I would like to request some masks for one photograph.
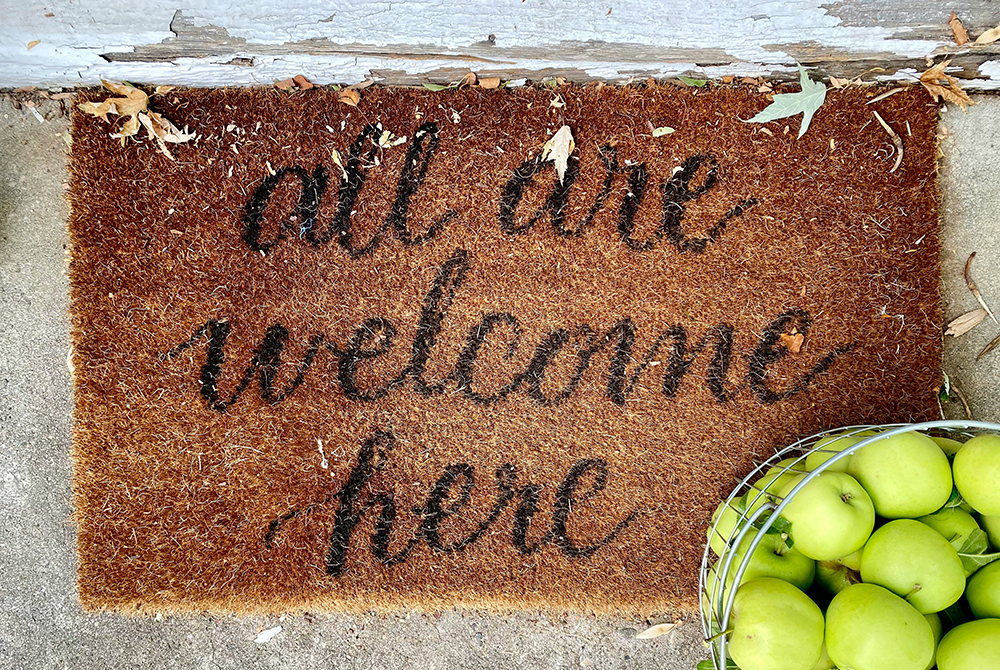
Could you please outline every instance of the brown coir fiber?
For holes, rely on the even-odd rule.
[[[939,363],[938,247],[935,169],[935,107],[922,91],[909,90],[867,107],[877,89],[832,90],[805,137],[796,140],[798,119],[761,126],[743,123],[769,102],[754,86],[680,90],[657,86],[463,91],[368,90],[356,109],[326,91],[188,90],[154,97],[156,111],[199,134],[198,141],[172,147],[173,163],[147,140],[120,145],[100,119],[76,116],[72,159],[71,280],[76,400],[74,446],[81,599],[86,608],[127,612],[435,609],[454,606],[499,609],[537,608],[642,614],[695,608],[698,566],[711,511],[754,462],[791,438],[842,424],[933,419]],[[565,123],[577,142],[563,181],[539,156],[544,143]],[[892,141],[871,115],[874,109],[902,136],[906,155],[895,173]],[[654,139],[650,130],[665,125],[677,131]]]

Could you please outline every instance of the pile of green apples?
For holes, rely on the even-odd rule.
[[[734,598],[726,635],[729,666],[747,670],[923,670],[1000,670],[1000,435],[980,434],[964,442],[912,430],[879,438],[847,454],[839,453],[877,433],[874,429],[828,434],[806,455],[780,461],[751,486],[744,496],[724,502],[714,515],[708,536],[709,548],[720,560],[708,568],[702,604],[717,619],[727,598]],[[738,568],[763,523],[749,520],[766,503],[777,505],[789,497],[751,555],[733,597],[730,592]],[[737,533],[747,523],[753,524],[737,547]],[[804,478],[818,469],[818,473],[791,495]],[[760,519],[773,513],[768,506]],[[732,554],[728,570],[722,564]]]

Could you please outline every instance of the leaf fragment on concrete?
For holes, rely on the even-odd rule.
[[[30,50],[39,44],[41,40],[36,39],[31,41],[27,43],[26,48],[26,50]]]
[[[752,123],[764,123],[778,119],[785,118],[802,113],[803,117],[798,136],[800,139],[808,129],[813,116],[825,101],[826,86],[820,82],[810,80],[803,67],[799,64],[801,91],[796,93],[782,94],[776,94],[771,104],[748,121]]]
[[[541,156],[542,161],[553,160],[561,184],[563,184],[565,172],[568,166],[568,159],[576,147],[571,130],[568,125],[564,125],[544,144]]]
[[[998,26],[982,33],[975,41],[976,44],[990,44],[1000,39],[1000,24]]]
[[[642,640],[655,638],[667,634],[677,626],[680,624],[676,623],[665,623],[661,624],[655,625],[637,634],[635,639],[640,639]]]
[[[971,275],[971,263],[977,252],[972,252],[968,258],[964,270],[964,277],[968,288],[982,307],[996,324],[1000,325],[1000,322],[985,301]]]
[[[920,76],[920,82],[936,101],[943,97],[946,101],[959,105],[965,111],[968,105],[975,104],[960,86],[958,79],[945,73],[945,69],[952,61],[946,60],[930,68]]]
[[[958,337],[968,332],[986,318],[987,314],[986,310],[982,308],[978,308],[953,319],[948,325],[944,334]]]
[[[277,626],[260,632],[255,639],[255,644],[264,644],[268,642],[283,631],[283,626]]]
[[[959,19],[954,11],[952,11],[949,20],[949,25],[952,31],[953,37],[957,45],[961,46],[969,42],[969,36],[960,19]]]
[[[1000,336],[998,336],[985,346],[977,356],[976,360],[978,361],[995,348],[1000,344]]]

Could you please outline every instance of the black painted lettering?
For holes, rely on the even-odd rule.
[[[605,489],[608,477],[607,461],[601,459],[583,459],[577,461],[572,467],[556,492],[551,535],[564,554],[571,557],[588,557],[611,542],[637,516],[637,511],[633,511],[625,518],[618,522],[612,530],[595,543],[585,546],[578,546],[570,539],[567,526],[570,513],[574,507],[583,504]],[[573,496],[580,485],[581,480],[589,471],[593,471],[593,481],[589,490],[579,496]]]

